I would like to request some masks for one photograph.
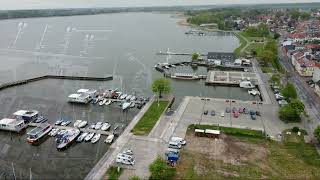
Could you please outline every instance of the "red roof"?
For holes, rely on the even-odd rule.
[[[293,34],[289,34],[288,37],[291,38],[300,38],[301,39],[306,37],[306,34],[304,33],[295,33]]]
[[[297,61],[300,65],[301,66],[311,67],[315,67],[315,61],[309,60],[307,58],[303,57],[301,58]]]
[[[306,44],[305,47],[307,49],[315,49],[320,48],[320,45],[318,44]]]

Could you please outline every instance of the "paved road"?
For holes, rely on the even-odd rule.
[[[305,105],[305,108],[311,119],[311,121],[303,122],[308,131],[312,133],[316,126],[320,124],[320,117],[319,113],[320,107],[320,99],[315,93],[306,83],[306,79],[300,76],[295,70],[288,57],[284,55],[282,51],[279,46],[279,54],[280,62],[289,74],[288,79],[289,81],[294,83],[296,87],[299,98],[302,100]]]

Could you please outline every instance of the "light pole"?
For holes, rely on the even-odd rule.
[[[204,111],[204,110],[206,103],[209,99],[205,98],[202,98],[204,99],[200,99],[204,101],[202,109],[201,116],[200,120],[198,124],[200,125],[201,122],[203,117]]]

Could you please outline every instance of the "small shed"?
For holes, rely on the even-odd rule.
[[[210,138],[219,138],[220,134],[220,130],[218,130],[206,129],[205,132],[206,136]]]
[[[205,130],[201,129],[195,129],[195,135],[198,136],[202,137],[205,136]]]

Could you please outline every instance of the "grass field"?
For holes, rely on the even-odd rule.
[[[235,34],[238,38],[240,42],[240,46],[234,50],[234,54],[238,57],[241,56],[241,52],[243,48],[247,45],[247,41],[240,35],[236,33]]]
[[[290,135],[285,135],[284,142],[277,142],[264,139],[252,140],[248,137],[244,138],[230,135],[226,135],[217,141],[204,137],[195,137],[192,131],[188,131],[186,138],[188,144],[181,152],[181,157],[177,167],[176,179],[261,179],[320,179],[320,157],[312,145],[304,143],[303,138],[294,134]]]
[[[154,101],[153,103],[148,110],[139,121],[132,130],[132,133],[135,135],[147,135],[152,129],[167,106],[169,102],[167,101],[159,101],[159,107],[158,105],[158,101]]]

